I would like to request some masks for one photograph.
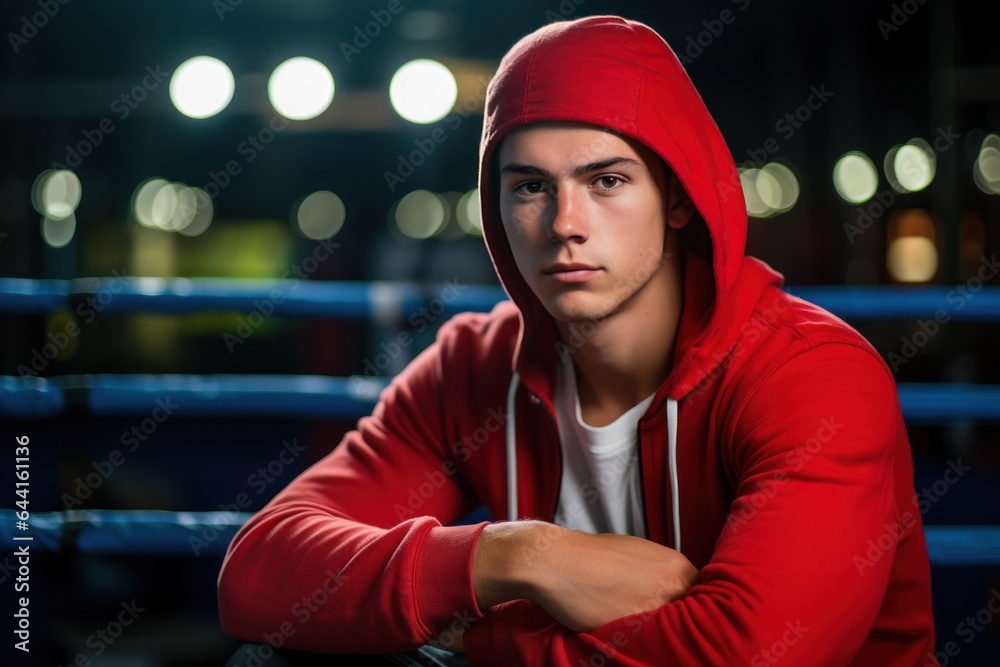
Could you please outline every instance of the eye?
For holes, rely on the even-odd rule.
[[[518,184],[514,188],[514,192],[518,194],[536,194],[544,191],[546,185],[541,181],[529,181]]]
[[[615,190],[619,188],[624,181],[620,177],[612,175],[605,175],[598,178],[596,182],[600,187],[601,189],[608,190]]]

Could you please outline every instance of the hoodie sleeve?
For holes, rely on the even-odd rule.
[[[700,582],[681,600],[611,622],[589,633],[575,633],[558,624],[542,610],[526,600],[494,608],[465,634],[465,647],[475,665],[752,665],[848,665],[869,634],[885,593],[897,543],[921,527],[919,515],[901,518],[900,509],[913,502],[912,463],[893,379],[875,353],[853,344],[824,344],[797,355],[734,398],[722,449],[729,449],[737,483],[736,496],[710,562],[702,568]]]
[[[484,524],[447,527],[480,504],[459,473],[445,443],[442,365],[439,341],[424,351],[386,388],[371,416],[362,419],[331,453],[297,477],[244,525],[234,538],[225,557],[218,581],[219,614],[224,632],[238,638],[307,651],[388,653],[412,650],[456,621],[455,613],[464,618],[479,618],[471,580],[471,555]]]

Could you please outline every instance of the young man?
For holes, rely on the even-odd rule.
[[[464,314],[443,325],[435,342],[392,381],[375,410],[330,453],[280,492],[233,540],[219,580],[222,627],[233,636],[310,651],[389,653],[429,643],[465,651],[474,665],[773,665],[923,665],[934,649],[928,558],[913,486],[911,455],[892,376],[877,352],[857,332],[831,314],[781,291],[782,276],[744,253],[746,213],[732,154],[672,50],[647,26],[615,17],[593,17],[548,25],[523,39],[505,56],[488,92],[479,166],[484,235],[499,277],[511,298],[488,314]],[[483,503],[499,522],[451,525]]]

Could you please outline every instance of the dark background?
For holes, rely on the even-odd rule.
[[[774,136],[781,148],[770,157],[785,160],[797,172],[803,191],[794,209],[770,219],[750,219],[747,251],[782,271],[791,287],[807,285],[896,285],[886,267],[887,215],[853,245],[842,230],[867,208],[842,201],[832,187],[832,165],[847,150],[864,150],[879,167],[889,147],[951,127],[961,138],[939,157],[934,182],[924,191],[894,196],[893,210],[923,208],[933,218],[940,266],[930,284],[947,287],[963,284],[1000,244],[1000,201],[975,187],[971,170],[985,133],[1000,131],[1000,53],[996,3],[963,2],[698,2],[473,2],[469,0],[401,0],[405,10],[348,63],[340,47],[387,2],[288,1],[116,3],[70,0],[15,54],[8,33],[22,31],[24,18],[39,11],[38,3],[6,2],[0,17],[0,234],[0,277],[68,279],[124,271],[129,275],[276,277],[311,253],[316,244],[295,234],[289,219],[292,204],[316,189],[336,191],[348,210],[336,253],[308,278],[316,280],[412,280],[440,287],[446,277],[467,284],[497,284],[480,237],[412,242],[392,234],[386,220],[396,199],[412,189],[464,192],[475,187],[481,118],[473,112],[394,193],[383,176],[437,126],[413,125],[393,114],[385,94],[393,71],[412,57],[428,57],[489,73],[516,39],[556,17],[614,13],[648,23],[692,61],[687,68],[740,164]],[[218,665],[236,645],[219,631],[215,607],[216,556],[136,558],[59,554],[33,561],[32,609],[35,616],[32,664],[65,664],[81,651],[103,665]],[[74,348],[48,366],[43,375],[114,373],[304,373],[338,376],[357,374],[396,331],[367,322],[276,317],[231,354],[221,340],[239,313],[181,316],[103,315],[84,328]],[[84,508],[214,510],[248,489],[247,476],[277,456],[285,439],[298,438],[309,450],[260,493],[250,491],[255,510],[302,469],[328,451],[351,424],[327,420],[196,418],[180,414],[162,425],[84,504]],[[215,220],[204,235],[189,238],[165,233],[157,256],[169,258],[170,272],[154,273],[135,251],[136,224],[128,215],[135,186],[152,175],[200,186],[237,154],[237,146],[274,116],[264,92],[270,69],[294,54],[314,57],[329,66],[338,87],[331,110],[312,121],[292,122],[215,198]],[[927,524],[1000,524],[997,426],[964,422],[909,427],[919,488],[941,478],[949,460],[959,458],[973,469],[923,516]],[[70,415],[54,420],[0,422],[4,442],[24,432],[33,440],[32,510],[63,510],[60,497],[141,418]],[[221,58],[236,75],[236,94],[228,109],[204,121],[183,117],[170,103],[165,80],[123,121],[112,112],[112,101],[141,82],[148,66],[168,72],[199,53]],[[951,323],[897,373],[897,381],[1000,383],[996,325]],[[31,201],[32,181],[107,116],[116,126],[75,170],[84,186],[73,242],[58,250],[43,243]],[[949,665],[989,664],[1000,651],[999,623],[995,621],[967,645],[955,634],[958,623],[985,606],[1000,577],[989,568],[935,568],[933,581],[939,646],[956,639],[963,650]],[[0,313],[0,375],[15,375],[62,317]],[[121,602],[136,598],[148,611],[99,659],[85,645],[87,636],[114,618]],[[856,325],[886,356],[918,329],[914,322],[869,322]],[[776,121],[805,102],[813,85],[834,95],[788,140],[775,131]],[[972,217],[981,232],[969,238],[960,221]],[[719,31],[718,18],[727,8],[737,17]],[[428,40],[406,37],[420,27],[433,28]],[[390,370],[396,370],[421,346],[415,344]],[[893,13],[907,21],[886,32]]]

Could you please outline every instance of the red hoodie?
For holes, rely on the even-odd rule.
[[[218,583],[222,627],[233,636],[311,651],[388,653],[411,650],[443,631],[465,629],[465,650],[475,665],[799,665],[914,666],[935,664],[929,563],[914,491],[911,455],[892,375],[876,350],[848,325],[829,313],[782,291],[782,277],[762,262],[745,256],[746,210],[731,152],[677,58],[659,36],[644,25],[610,16],[551,24],[522,39],[503,60],[488,90],[480,167],[484,235],[496,269],[511,299],[486,314],[461,314],[442,326],[437,338],[384,391],[377,406],[329,455],[304,472],[247,523],[231,543]],[[494,155],[503,136],[522,124],[548,120],[577,121],[610,128],[649,146],[678,174],[700,215],[682,231],[685,297],[672,370],[639,423],[638,434],[648,539],[678,549],[701,571],[700,582],[681,600],[609,623],[589,633],[570,632],[529,601],[515,601],[484,611],[477,607],[471,579],[471,557],[483,524],[449,526],[483,503],[495,518],[554,518],[561,479],[561,456],[553,402],[558,354],[572,352],[574,341],[560,342],[553,321],[518,272],[500,220]]]

